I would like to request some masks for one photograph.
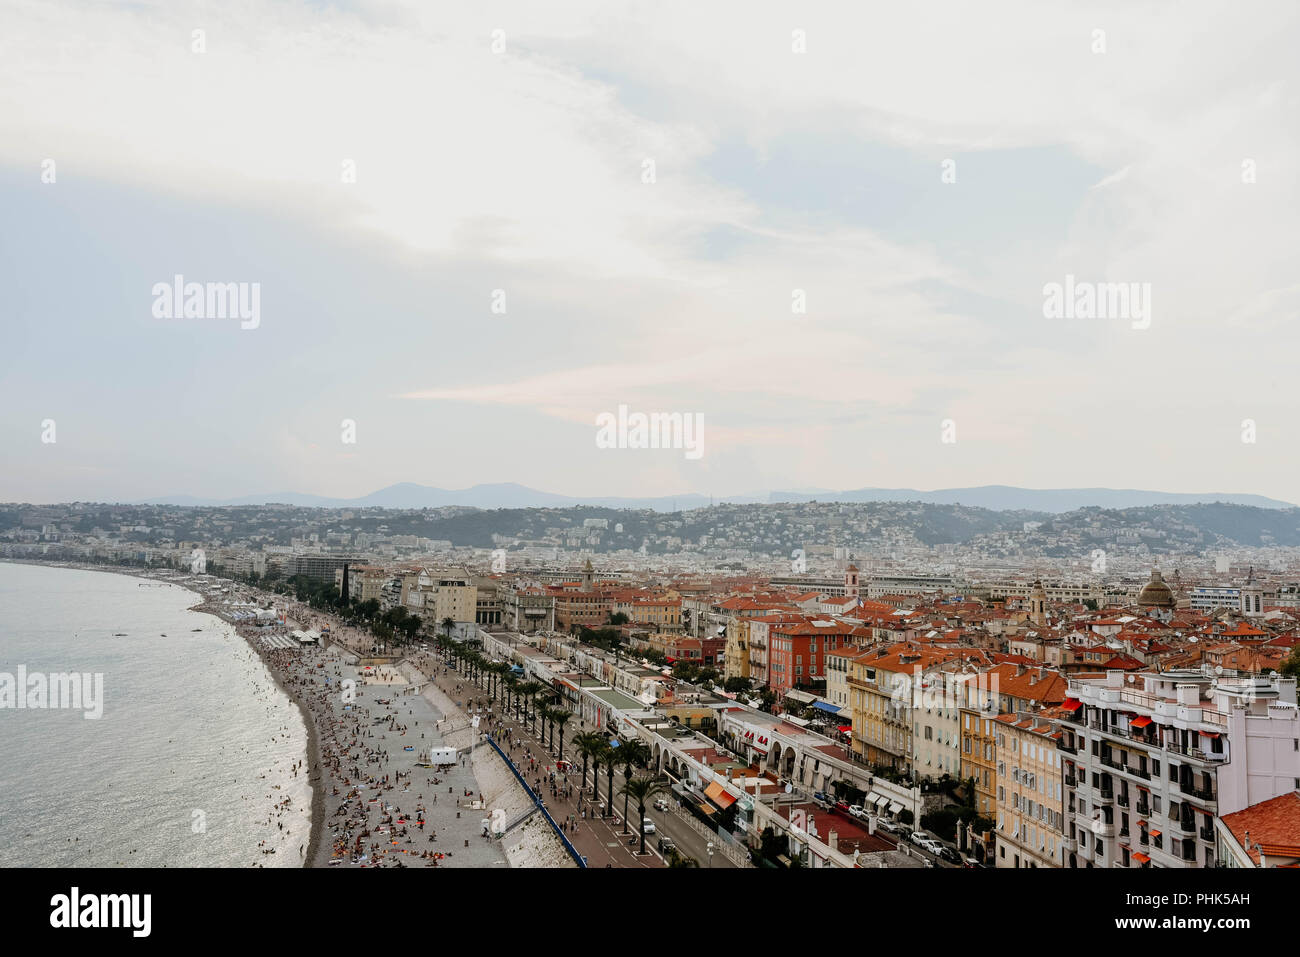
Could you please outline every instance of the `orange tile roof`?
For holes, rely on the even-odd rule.
[[[1222,817],[1223,824],[1228,828],[1240,844],[1244,846],[1246,831],[1250,834],[1251,847],[1247,852],[1256,864],[1260,863],[1259,849],[1255,845],[1262,845],[1265,853],[1281,856],[1300,856],[1300,792],[1292,791]]]

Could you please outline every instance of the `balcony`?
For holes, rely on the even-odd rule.
[[[1123,808],[1130,808],[1130,798],[1128,794],[1121,793],[1116,799],[1116,803]]]
[[[1078,779],[1073,775],[1066,774],[1064,778],[1065,786],[1073,788],[1078,786]]]
[[[1204,802],[1213,802],[1216,800],[1214,788],[1196,787],[1191,781],[1180,784],[1180,789],[1184,795],[1192,796]]]
[[[1146,817],[1150,817],[1150,807],[1144,804],[1140,803],[1136,807],[1135,811],[1139,816]]]
[[[1196,829],[1195,821],[1191,819],[1183,819],[1176,822],[1181,831],[1188,834],[1194,833]]]
[[[1068,743],[1065,740],[1057,741],[1057,749],[1060,751],[1071,754],[1076,755],[1078,754],[1078,749],[1076,745]]]
[[[1213,826],[1203,825],[1199,830],[1198,834],[1201,839],[1206,841],[1213,842],[1215,839],[1215,834]]]

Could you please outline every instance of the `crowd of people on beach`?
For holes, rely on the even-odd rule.
[[[428,808],[436,803],[443,779],[430,768],[421,785],[413,779],[413,772],[392,771],[388,742],[392,737],[412,739],[402,750],[421,750],[430,744],[416,721],[402,721],[402,698],[418,692],[418,687],[396,687],[388,698],[355,694],[350,703],[344,704],[345,655],[337,650],[262,648],[259,653],[291,694],[304,704],[315,727],[322,761],[314,784],[339,803],[323,826],[329,833],[329,864],[344,863],[368,866],[438,866],[454,856],[453,850],[439,846],[438,832],[428,821]],[[372,675],[377,685],[405,681],[393,668],[379,668]],[[306,846],[298,848],[305,860]]]

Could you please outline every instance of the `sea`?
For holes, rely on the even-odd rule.
[[[305,768],[307,733],[299,710],[277,687],[265,665],[230,625],[213,616],[188,610],[201,596],[183,587],[112,573],[0,562],[0,866],[165,867],[298,867],[309,836],[311,791]],[[77,707],[18,708],[2,694],[5,675],[20,676],[20,667],[30,677],[66,673],[103,676],[99,705],[88,694]],[[100,707],[101,717],[86,718]]]

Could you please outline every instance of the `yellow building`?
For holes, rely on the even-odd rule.
[[[996,866],[1000,868],[1061,867],[1065,848],[1062,769],[1057,747],[1060,731],[1054,723],[1037,715],[1024,712],[1018,714],[1001,714],[996,719]]]
[[[913,728],[913,706],[919,694],[921,679],[959,654],[955,649],[936,648],[912,642],[901,642],[867,652],[848,661],[848,686],[853,748],[866,762],[910,773],[914,767]]]

